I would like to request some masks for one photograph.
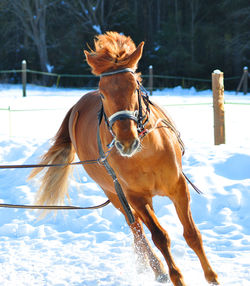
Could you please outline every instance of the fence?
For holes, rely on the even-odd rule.
[[[56,133],[71,104],[70,102],[68,107],[56,108],[54,104],[49,108],[35,108],[35,106],[26,108],[14,107],[8,106],[5,108],[0,108],[0,121],[2,122],[0,130],[0,136],[4,138],[37,138],[45,140],[53,137]],[[184,140],[187,132],[189,137],[202,137],[207,138],[207,133],[211,133],[211,138],[210,143],[213,144],[213,129],[215,126],[215,122],[213,122],[213,102],[210,100],[205,102],[181,103],[169,103],[167,99],[161,104],[172,114],[183,137]],[[232,139],[228,139],[232,126],[239,124],[250,119],[250,102],[238,102],[235,100],[231,101],[229,100],[224,102],[225,108],[226,121],[224,127],[224,129],[226,124],[226,143],[230,143]],[[202,122],[204,121],[205,126],[202,130],[196,129],[197,117]],[[233,113],[240,108],[244,112],[236,113],[242,117],[238,118],[228,115]],[[232,128],[240,133],[230,137],[238,137],[238,141],[242,136],[240,128]],[[183,116],[183,109],[190,110],[190,116],[187,118]],[[162,103],[159,101],[165,97],[159,97],[157,103]],[[249,132],[243,132],[245,137]],[[219,139],[221,134],[219,133]]]
[[[222,72],[218,70],[215,70],[212,75],[212,79],[198,79],[193,78],[181,77],[182,80],[189,80],[204,81],[212,83],[213,95],[214,121],[214,141],[215,145],[221,144],[225,144],[225,131],[224,110],[224,106],[225,102],[224,97],[224,76]],[[91,75],[79,75],[65,74],[47,73],[29,70],[28,70],[26,65],[26,61],[22,61],[22,70],[17,70],[1,71],[1,73],[16,73],[20,72],[22,75],[23,97],[25,97],[26,93],[27,73],[37,73],[43,75],[57,77],[56,85],[59,86],[60,78],[63,77],[94,77]],[[240,90],[241,86],[243,86],[243,91],[245,95],[248,90],[248,81],[249,75],[247,67],[244,67],[242,76],[236,92]],[[153,75],[153,68],[151,65],[149,68],[149,75],[143,76],[148,78],[150,94],[152,94],[153,89],[153,85],[154,79],[159,77],[176,78],[172,76],[161,76]],[[13,110],[12,111],[10,107],[7,109],[1,109],[9,112],[9,134],[11,137],[11,112],[15,111]],[[32,111],[40,111],[40,109],[35,110],[29,110]],[[226,80],[233,79],[231,78],[227,78]],[[16,111],[22,111],[20,110],[15,110]],[[235,79],[236,77],[232,78]]]
[[[0,135],[4,136],[8,136],[9,138],[16,137],[22,137],[29,138],[31,134],[31,136],[36,138],[40,138],[41,129],[42,130],[46,129],[46,131],[48,138],[52,138],[55,134],[69,108],[31,108],[33,107],[25,108],[12,108],[10,105],[6,108],[0,108],[0,121],[5,124],[1,124]],[[53,123],[51,120],[51,124],[44,124],[44,117],[45,115],[52,119],[53,117]]]
[[[27,68],[26,61],[22,61],[22,69],[18,70],[6,70],[0,71],[0,76],[7,77],[1,81],[10,82],[14,82],[23,83],[23,96],[26,96],[25,88],[26,82],[49,85],[54,85],[58,87],[61,85],[65,87],[66,86],[82,86],[90,88],[96,88],[98,85],[98,78],[90,74],[65,74],[51,73],[32,70]],[[182,76],[164,75],[158,75],[153,73],[153,67],[149,65],[148,74],[142,75],[144,81],[144,85],[149,88],[151,95],[154,88],[155,89],[159,89],[167,87],[173,87],[179,85],[185,88],[195,86],[197,90],[207,89],[211,88],[211,78],[198,78]],[[243,73],[245,78],[238,76],[224,78],[228,89],[235,90],[240,78],[241,78],[241,82],[238,86],[237,91],[239,91],[243,83],[244,89],[244,93],[247,92],[248,87],[246,82],[249,76],[248,71]],[[81,83],[78,81],[81,80]]]

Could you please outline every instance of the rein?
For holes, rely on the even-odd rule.
[[[110,200],[107,200],[107,201],[99,205],[87,207],[71,206],[59,206],[51,205],[53,206],[33,205],[27,205],[7,204],[0,204],[0,208],[6,208],[27,209],[48,210],[85,210],[98,209],[107,206],[110,202]],[[95,160],[88,160],[75,162],[71,163],[55,164],[36,164],[14,165],[0,165],[0,169],[10,169],[35,168],[56,167],[64,167],[72,165],[87,165],[97,163],[102,163],[103,158],[99,158]],[[103,155],[107,157],[109,154],[109,150]]]
[[[101,109],[98,114],[97,135],[97,141],[99,153],[99,158],[94,160],[87,160],[70,163],[56,164],[36,164],[14,165],[0,165],[0,169],[33,168],[63,167],[71,165],[86,165],[98,163],[104,166],[113,180],[115,189],[130,224],[134,223],[135,219],[120,184],[114,171],[107,161],[107,158],[114,145],[115,140],[115,136],[112,129],[113,124],[118,120],[130,119],[136,122],[139,138],[142,138],[157,128],[166,127],[170,128],[175,133],[181,148],[183,156],[185,148],[178,131],[168,120],[162,118],[158,119],[154,126],[150,130],[144,128],[149,120],[150,110],[149,105],[155,106],[150,100],[147,92],[143,86],[137,80],[138,87],[137,89],[139,110],[132,111],[126,110],[119,111],[115,113],[108,118],[106,115],[102,103]],[[32,205],[0,204],[0,208],[15,208],[28,209],[51,210],[79,210],[98,209],[107,205],[111,202],[108,200],[100,205],[87,207],[69,206],[54,206]],[[100,135],[100,125],[103,117],[106,124],[113,137],[111,144],[107,145],[108,149],[105,153],[103,150]],[[130,68],[123,69],[110,72],[102,73],[99,78],[120,73],[130,72],[134,75],[134,70]],[[195,190],[198,194],[202,193],[189,179],[182,170],[183,175]],[[145,115],[143,116],[142,99],[146,107]],[[157,126],[161,121],[166,126]]]
[[[34,205],[24,205],[6,204],[0,204],[0,207],[5,208],[14,208],[25,209],[29,209],[48,210],[85,210],[98,209],[104,207],[110,203],[110,201],[108,200],[100,205],[87,207],[69,206],[52,206]]]

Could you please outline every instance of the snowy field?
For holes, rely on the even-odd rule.
[[[192,213],[203,237],[206,252],[213,267],[218,274],[222,286],[246,286],[250,284],[250,133],[248,124],[250,120],[250,96],[236,95],[232,92],[225,92],[226,136],[226,145],[213,146],[213,112],[211,91],[196,92],[194,88],[184,90],[178,87],[154,93],[152,100],[164,105],[172,116],[176,123],[186,147],[186,153],[183,159],[184,171],[205,194],[200,196],[190,188]],[[39,286],[49,285],[60,286],[68,285],[95,286],[99,285],[120,286],[155,286],[163,285],[154,281],[154,274],[150,271],[138,274],[136,270],[136,258],[133,253],[133,237],[123,217],[111,204],[102,209],[91,211],[77,211],[59,212],[56,218],[50,216],[42,221],[37,221],[37,211],[6,209],[0,209],[0,285]],[[36,163],[38,159],[48,148],[50,139],[56,132],[66,112],[87,91],[79,89],[62,89],[28,86],[27,97],[22,99],[21,85],[0,85],[0,164],[27,164]],[[176,263],[182,271],[187,285],[196,286],[208,285],[205,280],[198,259],[186,244],[182,236],[182,229],[172,204],[167,198],[155,197],[154,202],[155,210],[161,223],[168,232],[172,242],[172,250]],[[37,187],[26,180],[30,170],[22,169],[0,170],[0,203],[32,204]],[[99,188],[78,165],[75,169],[75,177],[70,183],[71,204],[87,206],[103,203],[107,199]]]

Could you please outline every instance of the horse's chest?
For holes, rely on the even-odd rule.
[[[163,170],[156,168],[146,168],[140,167],[142,168],[130,167],[130,169],[127,165],[127,168],[123,168],[117,175],[124,189],[127,189],[127,191],[139,192],[146,191],[150,192],[152,196],[157,195],[163,195],[164,192],[162,187],[164,183],[164,174]]]

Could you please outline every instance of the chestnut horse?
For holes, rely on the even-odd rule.
[[[152,198],[157,195],[169,197],[175,206],[178,216],[183,226],[185,240],[197,255],[203,269],[205,277],[209,283],[219,284],[217,276],[209,263],[204,251],[201,235],[192,218],[190,207],[190,196],[186,180],[182,170],[182,150],[173,123],[169,117],[160,107],[153,103],[143,94],[140,82],[140,75],[135,73],[138,62],[142,56],[143,42],[136,48],[131,38],[114,32],[108,32],[95,38],[95,50],[85,51],[86,59],[94,75],[100,76],[99,90],[84,95],[68,112],[55,138],[52,146],[43,157],[41,164],[67,164],[73,162],[76,152],[80,160],[90,160],[100,157],[100,147],[105,155],[108,150],[109,156],[103,160],[109,165],[117,176],[115,179],[110,176],[103,164],[83,165],[89,175],[102,189],[112,204],[124,214],[134,236],[135,248],[142,261],[149,262],[157,280],[161,282],[168,282],[168,275],[162,263],[151,247],[144,233],[142,223],[144,223],[151,232],[152,240],[164,257],[168,266],[170,279],[174,285],[182,286],[186,285],[179,269],[174,262],[170,249],[170,240],[166,231],[160,224],[155,214],[152,203]],[[62,204],[67,193],[67,182],[70,166],[61,167],[52,167],[46,168],[38,195],[38,204],[47,205]],[[133,218],[129,219],[114,187],[114,181],[118,181],[123,191]],[[38,174],[43,168],[32,170],[31,178]]]

